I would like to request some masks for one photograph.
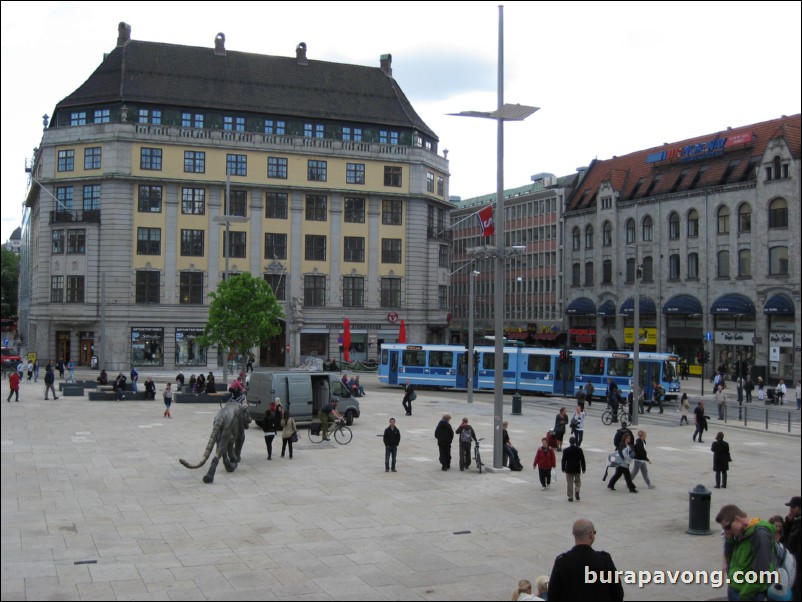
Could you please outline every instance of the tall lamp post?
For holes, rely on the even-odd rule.
[[[494,252],[487,248],[487,255],[496,257],[494,302],[495,320],[494,334],[495,336],[494,391],[494,468],[502,469],[503,445],[502,441],[503,403],[503,339],[504,301],[504,274],[505,260],[504,213],[503,178],[504,156],[504,121],[523,121],[540,108],[516,104],[504,104],[503,95],[504,40],[503,35],[503,6],[499,6],[498,43],[498,108],[494,111],[464,111],[452,115],[459,116],[484,118],[497,120],[497,187],[494,220],[496,248]]]

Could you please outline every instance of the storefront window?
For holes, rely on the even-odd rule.
[[[203,328],[185,328],[181,329],[177,328],[175,332],[175,364],[178,366],[207,366],[206,349],[195,339],[203,334]]]
[[[137,328],[135,327],[131,329],[131,350],[132,364],[136,366],[164,366],[163,352],[164,332],[164,328]]]

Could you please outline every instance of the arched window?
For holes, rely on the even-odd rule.
[[[751,249],[740,249],[738,255],[738,277],[751,277]]]
[[[653,259],[651,256],[643,257],[643,273],[642,280],[645,282],[652,282],[654,278],[653,267]]]
[[[698,237],[699,233],[699,213],[694,209],[688,213],[687,234],[688,238],[693,238]]]
[[[772,201],[769,205],[769,228],[788,228],[788,206],[786,200],[781,198]]]
[[[729,255],[729,251],[724,250],[718,252],[717,257],[717,278],[730,278]]]
[[[626,221],[626,238],[627,244],[630,244],[636,242],[636,225],[634,219],[631,218]]]
[[[777,246],[769,249],[769,256],[770,264],[769,275],[788,275],[789,271],[788,258],[788,247],[784,246]]]
[[[594,282],[594,272],[593,274],[594,266],[594,262],[586,262],[585,267],[585,286],[593,286]]]
[[[603,247],[612,247],[612,225],[609,221],[605,221],[603,228]]]
[[[743,203],[739,206],[738,213],[738,226],[739,232],[743,233],[747,232],[751,232],[751,206],[747,203]]]
[[[580,250],[581,246],[581,235],[579,227],[575,227],[572,232],[572,250]]]
[[[672,212],[669,217],[669,238],[673,240],[679,239],[680,235],[680,218],[678,213]]]
[[[730,231],[730,211],[728,207],[724,206],[719,208],[717,215],[717,234],[728,234]]]
[[[642,241],[653,241],[653,224],[652,219],[649,215],[643,218],[642,225]]]
[[[593,234],[594,230],[592,225],[587,225],[585,229],[585,249],[593,249]]]

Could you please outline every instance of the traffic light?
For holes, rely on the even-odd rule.
[[[710,352],[706,350],[704,353],[704,364],[708,364],[710,361]]]
[[[559,352],[559,360],[562,364],[563,363],[566,361],[566,350],[562,349]]]
[[[698,364],[702,364],[704,359],[702,351],[698,351],[696,355],[696,359]]]
[[[572,351],[569,349],[567,349],[566,352],[566,362],[570,362],[572,359]]]

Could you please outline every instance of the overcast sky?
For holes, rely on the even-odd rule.
[[[565,176],[590,162],[696,136],[798,113],[801,109],[800,1],[788,2],[505,2],[504,7],[505,67],[505,101],[541,107],[527,121],[505,125],[505,188],[526,185],[532,175],[543,171]],[[446,116],[464,110],[493,110],[497,107],[498,2],[219,2],[2,2],[2,231],[2,243],[20,223],[28,180],[23,167],[41,141],[43,114],[52,115],[56,104],[82,84],[115,46],[119,21],[129,23],[135,40],[213,47],[217,32],[225,33],[227,50],[293,57],[298,42],[306,42],[308,59],[378,66],[380,54],[393,54],[393,74],[421,117],[440,138],[440,150],[448,148],[451,172],[450,194],[467,198],[496,191],[496,127],[493,121]]]

